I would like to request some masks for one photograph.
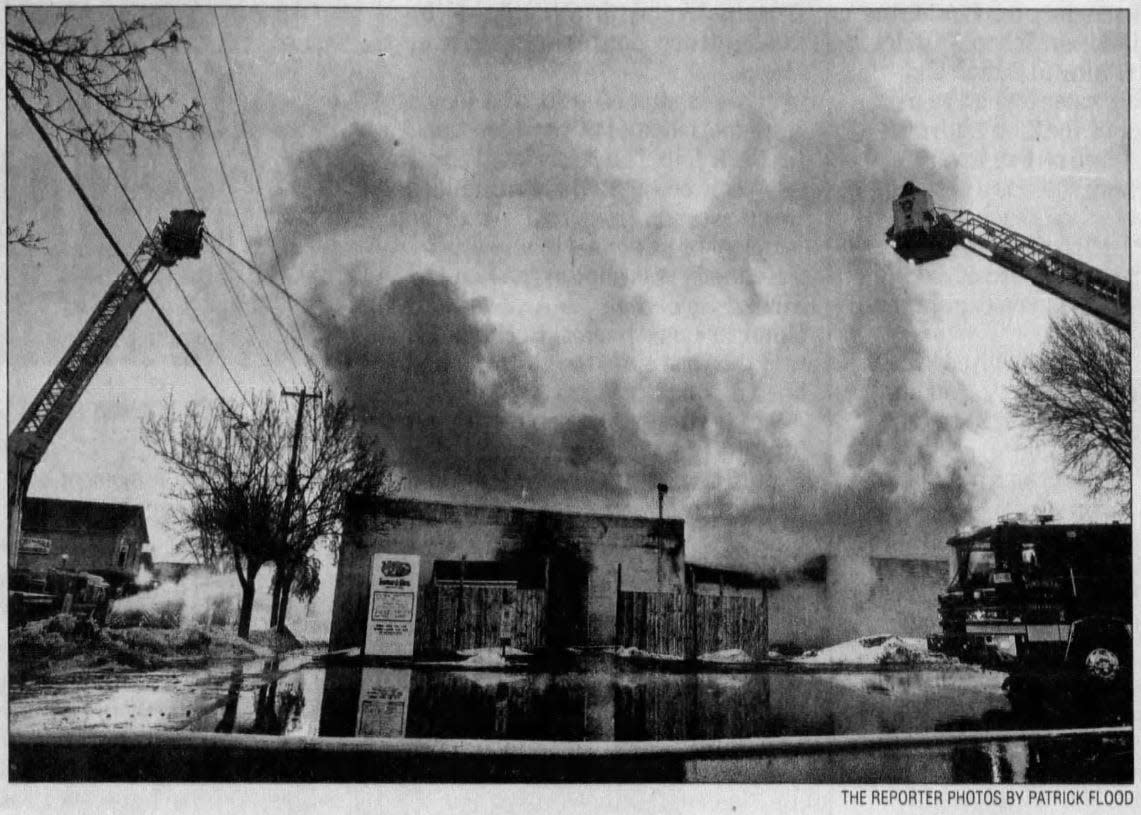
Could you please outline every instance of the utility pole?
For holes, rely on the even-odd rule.
[[[290,461],[288,466],[286,492],[281,523],[282,544],[286,543],[293,504],[297,487],[297,462],[306,400],[321,398],[319,393],[308,393],[304,386],[298,391],[288,391],[282,388],[282,396],[298,398],[298,406],[293,437]],[[282,564],[277,564],[274,581],[275,586],[270,624],[271,629],[284,623],[284,619],[279,619],[279,613],[284,601],[283,595],[288,589],[282,580],[283,574]]]

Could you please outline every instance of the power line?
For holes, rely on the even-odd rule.
[[[73,82],[63,71],[57,61],[47,59],[76,111],[87,130],[92,144],[99,152],[137,219],[144,233],[149,234],[149,229],[135,205],[133,200],[112,164],[94,130],[88,121],[83,111],[71,90],[70,85]],[[20,10],[41,48],[46,52],[49,51],[25,8]]]
[[[260,270],[254,264],[211,234],[205,233],[208,242],[212,249],[217,250],[216,246],[220,246],[240,261],[264,280],[281,292],[288,298],[293,297],[270,277]],[[277,323],[280,330],[293,341],[296,346],[305,356],[312,369],[317,370],[318,366],[298,338],[294,337],[284,325],[273,309],[269,308],[271,316]],[[293,299],[296,304],[310,319],[319,324],[324,324],[324,320],[299,300]],[[257,297],[251,286],[243,278],[239,277],[243,284]],[[263,300],[258,301],[264,305],[268,306]]]
[[[224,283],[238,307],[244,318],[255,343],[265,359],[271,372],[281,387],[285,387],[253,325],[252,321],[230,278],[224,257],[211,242],[210,248],[214,255]]]
[[[216,244],[231,254],[254,272],[261,278],[273,286],[305,313],[313,321],[318,324],[324,324],[325,320],[301,301],[296,298],[251,262],[210,232],[206,232],[205,235],[208,241]]]
[[[225,285],[241,311],[255,343],[263,355],[274,378],[282,385],[282,381],[275,369],[233,285],[228,276],[222,256],[211,246]],[[188,177],[182,165],[173,141],[165,132],[163,139],[184,189],[193,208],[200,209]],[[252,406],[244,394],[218,350],[186,293],[171,270],[171,277],[195,317],[226,371],[248,405]],[[157,98],[147,82],[141,63],[135,66],[142,85],[149,98]],[[113,8],[112,12],[121,30],[126,28],[118,9]]]
[[[226,411],[236,418],[241,419],[221,394],[197,359],[173,326],[109,230],[91,201],[65,162],[36,116],[30,105],[20,92],[11,75],[7,76],[9,91],[45,144],[73,187],[100,230],[126,268],[130,271],[145,296],[170,332],[224,407]]]
[[[202,108],[203,114],[215,153],[240,229],[244,242],[251,257],[253,256],[253,250],[236,202],[236,198],[228,175],[208,112],[205,98],[194,67],[187,42],[183,37],[182,41],[183,49]],[[280,325],[280,321],[276,321],[286,353],[300,378],[300,371],[295,360],[290,352]],[[175,22],[180,24],[175,14]]]
[[[242,399],[253,409],[253,405],[247,397],[222,355],[182,285],[175,276],[172,267],[170,271],[172,280],[179,291],[207,340]]]
[[[287,284],[271,226],[261,184],[236,86],[234,75],[225,42],[223,31],[216,6],[213,11],[232,90],[245,144],[253,173],[259,199],[278,273],[283,287],[287,289]],[[303,337],[296,317],[292,298],[289,302],[290,312],[295,328],[299,337]],[[250,251],[251,259],[254,254]]]
[[[177,154],[172,138],[164,131],[161,135],[161,140],[167,145],[173,162],[187,196],[193,209],[197,210],[201,209],[194,194],[187,176]],[[145,78],[141,62],[135,65],[137,73],[149,100],[154,100],[158,98],[151,90]],[[112,11],[121,30],[125,31],[126,27],[117,9],[113,8]]]
[[[176,277],[172,268],[170,272],[172,280],[228,376],[245,403],[253,409],[252,404],[234,375],[181,283]],[[172,139],[164,132],[161,139],[168,148],[171,158],[184,189],[193,208],[199,209],[198,202],[178,155]],[[145,78],[141,63],[137,63],[134,67],[148,99],[156,98]],[[112,12],[121,30],[125,31],[126,27],[118,10],[113,8]],[[236,295],[228,279],[223,278],[232,294]],[[254,335],[255,342],[261,347],[260,341]],[[220,259],[220,255],[214,250],[216,257]],[[280,382],[274,371],[275,378]],[[238,302],[240,308],[242,303]]]

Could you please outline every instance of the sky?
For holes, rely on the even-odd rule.
[[[767,567],[836,547],[941,557],[948,534],[1004,513],[1050,511],[1061,521],[1106,521],[1121,517],[1120,505],[1057,476],[1057,451],[1032,441],[1008,414],[1009,362],[1033,354],[1069,306],[962,249],[936,264],[908,267],[883,242],[893,199],[908,179],[932,191],[939,205],[970,209],[1124,279],[1129,276],[1128,31],[1125,12],[807,11],[554,11],[218,9],[267,212],[261,210],[212,9],[178,10],[235,201],[231,203],[209,133],[176,136],[175,147],[213,235],[245,254],[244,227],[257,265],[271,271],[276,247],[286,285],[319,319],[298,315],[306,349],[402,468],[405,496],[653,515],[658,481],[669,483],[666,513],[687,519],[687,557],[704,562]],[[140,421],[166,404],[212,403],[211,392],[146,305],[131,323],[36,470],[31,495],[144,504],[157,560],[173,556],[168,474],[140,440]],[[48,248],[7,252],[8,408],[12,427],[119,269],[112,252],[16,106],[8,104],[8,221],[34,221]],[[239,281],[240,310],[217,259],[208,254],[173,269],[243,392],[274,393],[303,384],[301,356]],[[168,151],[148,144],[111,158],[147,224],[188,203]],[[102,163],[75,149],[68,160],[126,252],[136,247],[143,231]],[[151,289],[228,401],[242,398],[166,272]],[[197,95],[185,56],[179,51],[143,63],[147,81],[184,101]],[[76,22],[100,30],[113,22],[108,9],[80,9]],[[170,24],[170,10],[143,11],[149,32]],[[56,12],[32,10],[38,26]]]

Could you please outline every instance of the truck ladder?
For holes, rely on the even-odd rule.
[[[959,243],[969,250],[1011,271],[1047,291],[1124,331],[1130,331],[1130,283],[1107,274],[1076,259],[1013,231],[968,210],[952,211],[938,208],[940,215],[948,217],[955,228]]]
[[[150,238],[144,241],[131,258],[131,266],[120,273],[37,395],[9,435],[9,446],[18,448],[22,457],[38,458],[46,448],[78,400],[145,297],[145,290],[163,264],[155,249],[164,227],[161,223]]]

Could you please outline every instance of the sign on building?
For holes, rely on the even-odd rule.
[[[356,731],[357,736],[382,737],[403,737],[406,731],[411,680],[411,668],[363,668]]]
[[[378,656],[409,657],[413,656],[420,559],[418,555],[375,554],[373,558],[369,594],[369,609],[363,655]]]
[[[51,548],[51,539],[24,536],[20,538],[19,549],[19,554],[28,554],[45,555],[50,554]]]

